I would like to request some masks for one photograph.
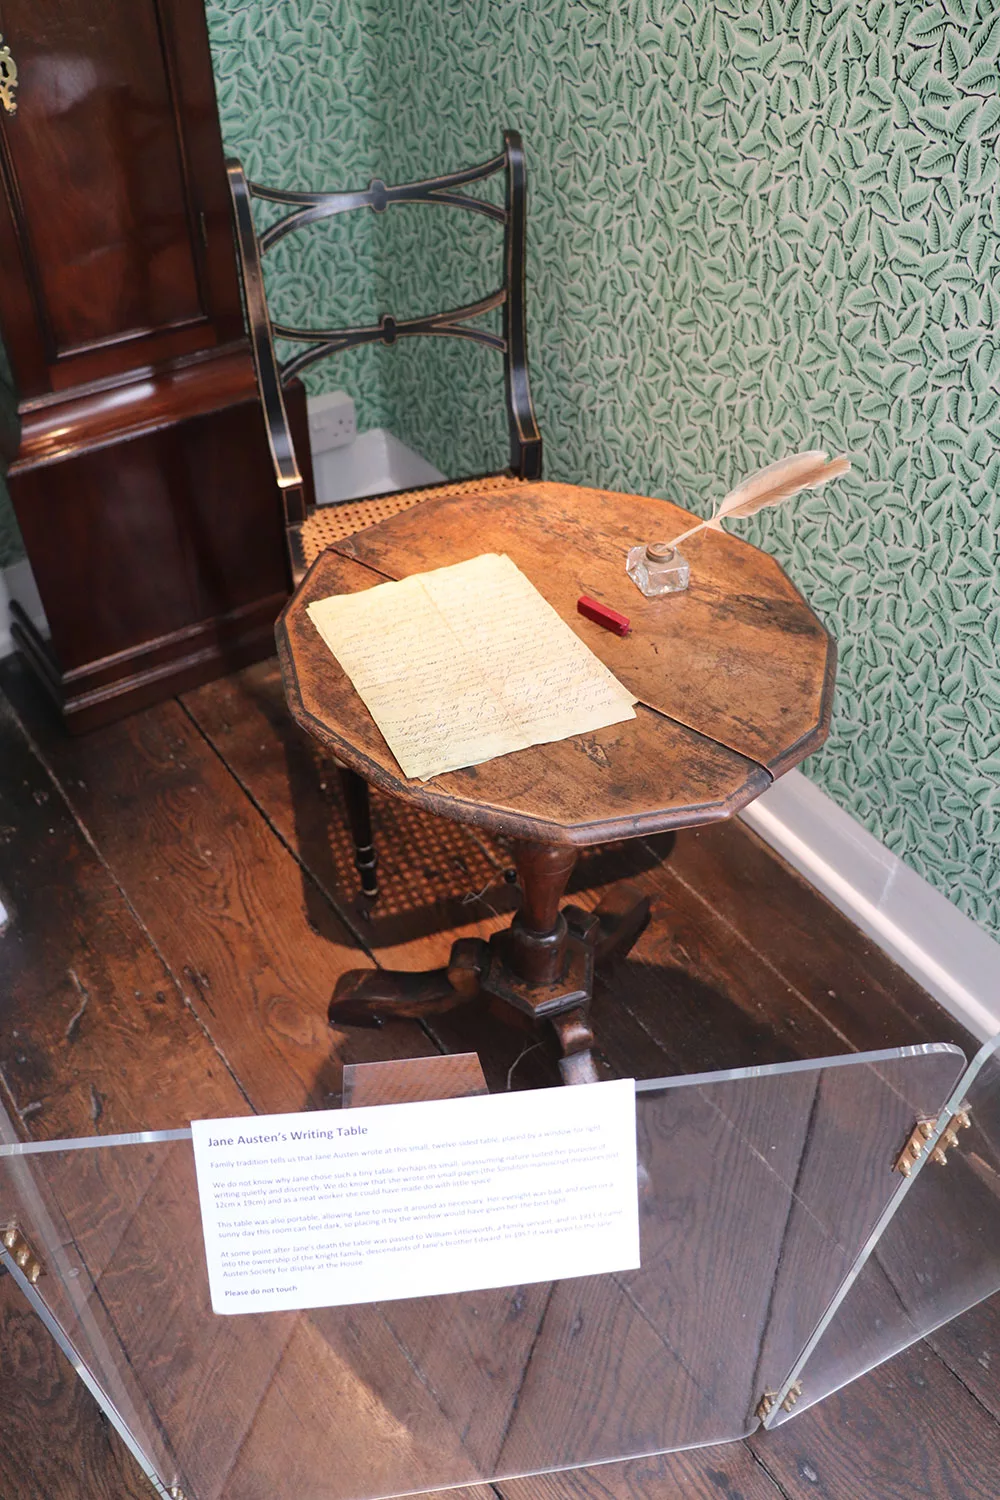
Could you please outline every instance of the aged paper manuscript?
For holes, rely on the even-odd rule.
[[[423,780],[535,745],[551,742],[634,718],[635,699],[577,636],[506,555],[485,554],[465,562],[309,604],[308,613],[375,720],[406,777]]]

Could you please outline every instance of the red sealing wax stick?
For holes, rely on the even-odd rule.
[[[630,622],[627,617],[583,594],[577,601],[577,609],[580,614],[619,636],[624,636],[630,633]]]

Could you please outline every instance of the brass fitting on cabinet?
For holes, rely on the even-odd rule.
[[[9,46],[0,34],[0,102],[7,113],[14,115],[18,109],[15,94],[18,82],[18,70]]]

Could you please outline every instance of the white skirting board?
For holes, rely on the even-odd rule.
[[[902,862],[800,772],[793,769],[739,816],[801,873],[977,1037],[982,1041],[1000,1031],[1000,945],[906,864]]]

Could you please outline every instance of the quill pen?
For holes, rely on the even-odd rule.
[[[813,450],[780,460],[758,471],[746,479],[723,499],[710,519],[701,522],[676,538],[670,545],[675,547],[703,529],[722,530],[721,523],[723,519],[749,516],[764,508],[778,505],[804,490],[817,488],[850,470],[851,464],[844,458],[829,460],[826,451]]]

